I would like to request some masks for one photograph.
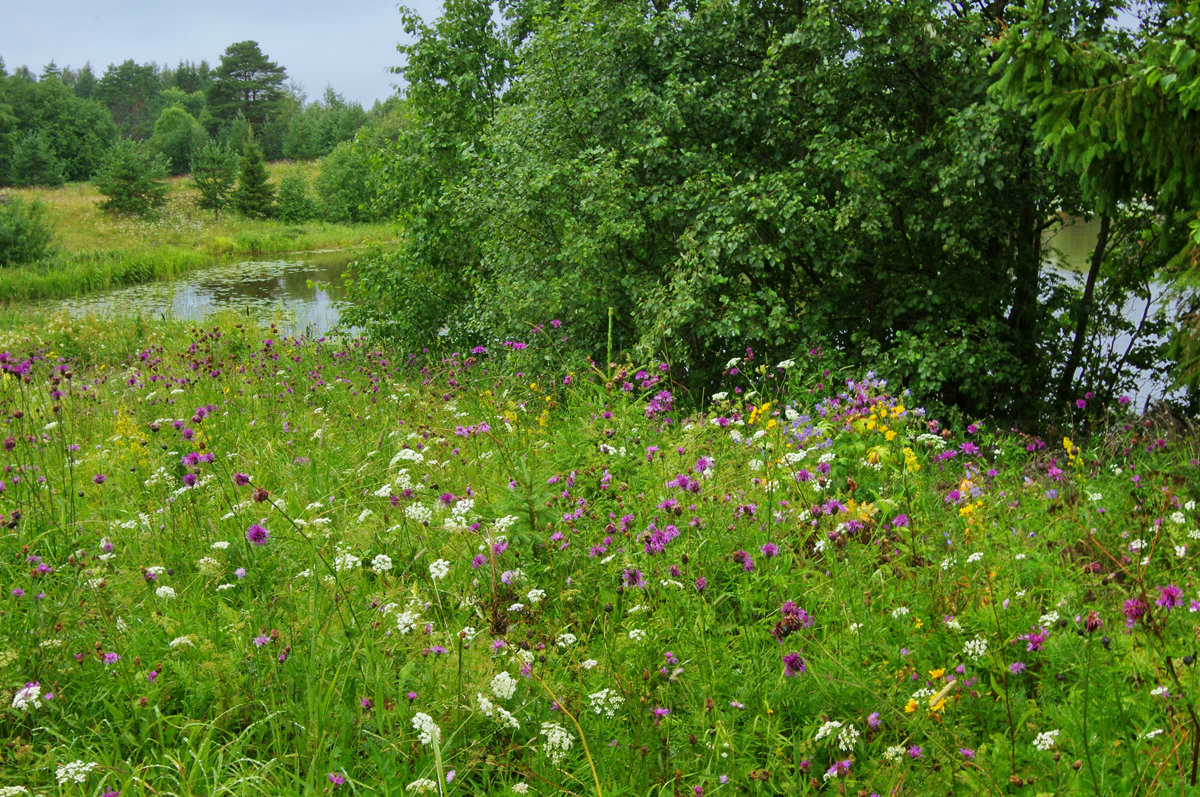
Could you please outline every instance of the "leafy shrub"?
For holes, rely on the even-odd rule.
[[[365,154],[351,142],[342,142],[335,147],[322,163],[321,171],[314,186],[320,202],[324,219],[333,222],[360,222],[370,220],[371,214],[369,207],[374,193],[371,187],[369,166]]]
[[[37,202],[27,203],[16,198],[0,204],[0,266],[17,265],[35,261],[45,253],[49,245],[52,235],[51,231],[44,218],[44,206]]]
[[[310,194],[307,179],[302,169],[294,168],[285,173],[280,183],[277,212],[280,219],[287,222],[301,222],[310,220],[316,216],[316,206]]]

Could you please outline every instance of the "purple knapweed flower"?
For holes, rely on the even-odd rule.
[[[1176,608],[1182,605],[1182,590],[1173,584],[1159,588],[1160,595],[1155,604],[1170,610]]]
[[[269,531],[263,526],[259,524],[253,524],[247,529],[246,538],[251,544],[258,546],[266,545],[269,535]]]
[[[784,666],[784,677],[793,677],[802,674],[806,669],[806,661],[798,653],[793,652],[785,654],[782,658]]]

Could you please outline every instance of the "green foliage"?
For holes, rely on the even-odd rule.
[[[283,155],[289,159],[310,160],[326,156],[338,143],[351,140],[367,119],[367,115],[357,103],[347,104],[341,96],[329,88],[320,102],[311,104],[292,118],[283,143]]]
[[[168,189],[166,181],[168,167],[166,159],[159,153],[154,151],[144,142],[123,139],[114,144],[109,150],[93,180],[98,190],[109,198],[100,204],[105,210],[144,216],[164,203]]]
[[[238,160],[236,152],[227,145],[210,139],[198,152],[193,155],[190,165],[192,182],[200,193],[199,207],[214,211],[214,218],[219,218],[221,209],[227,207],[231,201],[237,182]]]
[[[8,199],[0,203],[0,266],[20,265],[36,261],[46,253],[52,237],[52,232],[45,218],[44,207],[38,203],[28,203],[18,199]]]
[[[62,185],[65,181],[61,162],[47,143],[44,136],[35,131],[28,131],[18,142],[13,151],[10,179],[14,185],[25,186],[41,186],[56,187]]]
[[[79,98],[58,80],[35,82],[16,75],[0,79],[0,183],[9,184],[14,147],[26,133],[38,133],[61,163],[64,178],[69,181],[87,180],[92,176],[116,134],[116,128],[108,111],[98,102]]]
[[[237,187],[233,195],[233,204],[238,213],[248,218],[266,218],[272,215],[274,207],[274,191],[269,183],[262,151],[252,137],[247,143],[242,154],[238,175]]]
[[[285,171],[280,182],[276,212],[280,220],[291,223],[307,221],[317,217],[317,208],[309,190],[308,180],[303,168],[295,167]]]
[[[374,195],[367,155],[362,147],[357,146],[352,142],[342,142],[335,147],[330,154],[323,159],[320,172],[313,186],[321,208],[321,215],[326,220],[334,222],[358,222],[372,220],[373,216],[370,205]]]
[[[138,64],[131,60],[127,60],[118,65],[110,65],[96,87],[95,98],[102,102],[109,110],[121,136],[141,140],[149,138],[162,107],[162,93],[164,86],[154,63]]]
[[[229,45],[221,57],[221,62],[212,73],[212,79],[207,89],[208,103],[215,119],[230,120],[240,113],[255,127],[261,126],[275,111],[284,94],[283,87],[287,77],[285,69],[271,61],[262,53],[257,42],[249,40]]]
[[[402,72],[408,85],[404,107],[408,125],[397,131],[397,139],[374,154],[374,170],[378,180],[378,206],[401,217],[405,229],[401,249],[373,258],[360,259],[353,291],[361,300],[348,310],[348,321],[400,339],[410,346],[424,341],[429,329],[469,317],[470,273],[478,265],[479,251],[474,238],[475,222],[448,205],[448,190],[467,177],[476,153],[484,146],[483,132],[500,103],[500,94],[511,76],[512,49],[493,19],[491,4],[478,0],[449,0],[442,17],[428,26],[417,13],[401,9],[405,32],[414,42],[398,47],[407,60]]]
[[[180,106],[172,106],[165,109],[155,123],[154,132],[149,141],[151,148],[163,154],[168,160],[170,174],[177,175],[187,172],[194,154],[204,145],[206,138],[205,131],[191,114]]]
[[[824,340],[949,403],[1014,416],[1034,411],[1053,370],[1040,345],[1055,333],[1050,307],[1038,302],[1041,226],[1071,193],[1047,170],[1020,116],[989,96],[986,52],[1001,23],[983,14],[959,13],[934,0],[898,4],[876,0],[821,4],[733,4],[714,1],[694,3],[566,3],[558,14],[510,14],[512,20],[536,20],[535,35],[495,30],[483,3],[452,3],[434,26],[415,25],[404,73],[412,125],[379,159],[380,198],[400,212],[405,242],[399,262],[363,269],[364,325],[393,328],[410,301],[408,284],[425,269],[445,270],[465,285],[440,306],[455,341],[488,333],[504,338],[551,316],[569,322],[577,343],[599,360],[607,354],[609,307],[617,351],[668,347],[696,386],[712,381],[729,355],[746,347],[787,357],[800,340]]]

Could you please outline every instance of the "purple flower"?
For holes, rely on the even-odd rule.
[[[1160,596],[1156,602],[1158,606],[1163,607],[1169,610],[1176,608],[1182,605],[1182,590],[1173,584],[1169,584],[1168,586],[1159,588]]]
[[[1028,643],[1027,648],[1027,652],[1036,651],[1041,650],[1044,643],[1048,637],[1048,633],[1047,629],[1033,626],[1031,632],[1017,637],[1019,639]]]
[[[962,755],[964,759],[971,760],[975,758],[975,750],[968,748],[959,748],[958,752]]]
[[[249,483],[250,479],[249,475],[241,472],[235,472],[233,476],[233,480],[236,485],[241,486],[247,485]]]
[[[879,712],[874,712],[867,717],[867,723],[870,728],[874,729],[879,727],[881,723]]]
[[[94,476],[93,480],[95,484],[99,485],[105,483],[107,479],[104,473],[99,473]]]
[[[629,587],[641,589],[645,587],[647,583],[639,569],[624,569],[622,579],[624,584]]]
[[[1132,628],[1144,616],[1146,609],[1146,605],[1139,599],[1135,598],[1124,601],[1122,612],[1126,618],[1126,626]]]
[[[896,528],[906,528],[909,524],[909,520],[906,514],[899,514],[891,521],[891,525]]]
[[[1009,669],[1011,673],[1015,675],[1020,673],[1027,669],[1027,666],[1024,662],[1016,661],[1009,665]]]
[[[849,773],[850,767],[852,762],[849,758],[844,760],[837,761],[827,770],[826,775],[830,778],[835,778]]]
[[[785,677],[792,677],[797,676],[804,672],[806,668],[806,662],[798,653],[792,652],[784,655],[782,659],[784,666],[784,673]]]
[[[330,783],[336,788],[344,784],[346,779],[338,772],[330,772],[327,777]]]
[[[103,654],[103,661],[105,665],[111,665],[116,663],[122,658],[119,654],[110,651]]]
[[[259,546],[265,545],[269,536],[269,532],[266,528],[259,524],[252,524],[248,529],[246,533],[246,539],[254,545]]]
[[[922,757],[923,753],[922,748],[915,744],[913,744],[908,748],[907,753],[911,759],[918,759]]]
[[[778,554],[778,547],[772,543],[766,543],[760,547],[760,552],[767,558],[772,558]]]
[[[702,593],[706,590],[707,584],[707,579],[703,577],[698,577],[695,581],[695,586],[698,592]]]
[[[270,642],[270,638],[265,635],[259,635],[254,638],[253,642],[255,646],[260,648],[264,646]]]

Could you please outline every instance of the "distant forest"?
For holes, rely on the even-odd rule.
[[[360,129],[370,126],[374,137],[393,138],[401,122],[401,101],[394,97],[367,110],[327,86],[320,98],[311,102],[288,80],[286,68],[271,61],[254,40],[230,44],[214,68],[206,61],[181,61],[174,67],[130,60],[108,66],[99,77],[89,63],[78,69],[48,63],[38,75],[23,65],[10,71],[0,56],[0,186],[58,185],[64,182],[88,180],[94,175],[109,148],[119,140],[143,141],[165,157],[173,174],[189,172],[191,159],[208,141],[241,142],[252,135],[267,159],[313,160],[329,154],[339,143],[353,139]]]

